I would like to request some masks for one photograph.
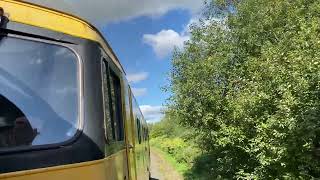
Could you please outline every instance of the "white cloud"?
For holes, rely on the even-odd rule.
[[[163,30],[155,34],[147,34],[143,35],[143,42],[151,46],[156,54],[159,58],[163,58],[167,56],[172,52],[175,47],[181,49],[183,48],[185,42],[189,40],[190,40],[190,29],[192,25],[197,26],[201,25],[206,26],[210,25],[213,22],[220,24],[223,26],[225,21],[225,18],[214,17],[211,19],[200,20],[200,16],[195,14],[184,27],[183,32],[179,33],[171,29],[165,30]]]
[[[164,107],[162,106],[157,106],[145,105],[141,105],[140,108],[144,117],[145,118],[147,122],[155,122],[160,121],[164,116],[164,112],[163,114]]]
[[[152,47],[156,54],[159,58],[163,58],[170,54],[176,46],[178,48],[183,48],[184,44],[185,41],[189,40],[189,36],[182,33],[180,34],[170,29],[168,30],[163,30],[159,32],[156,34],[146,34],[142,37],[144,42]]]
[[[137,83],[143,81],[147,79],[149,75],[147,72],[142,72],[138,73],[131,73],[127,74],[127,79],[129,83]]]
[[[141,16],[157,16],[162,15],[173,9],[183,9],[188,10],[194,13],[198,12],[201,8],[204,0],[24,0],[34,3],[49,7],[74,14],[93,22],[99,24],[109,22],[117,22],[122,20],[126,20]]]
[[[147,89],[145,88],[132,88],[132,93],[133,93],[135,97],[143,96],[147,94]]]

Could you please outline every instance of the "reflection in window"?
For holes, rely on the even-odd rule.
[[[1,37],[0,40],[0,135],[0,149],[7,148],[20,147],[51,144],[63,142],[71,138],[77,132],[78,116],[78,97],[77,58],[69,49],[60,46],[8,37]]]
[[[0,147],[11,147],[31,145],[33,141],[37,135],[38,134],[37,129],[33,129],[30,123],[26,117],[20,109],[7,99],[4,96],[0,95]]]

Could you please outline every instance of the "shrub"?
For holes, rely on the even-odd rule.
[[[184,51],[176,52],[172,62],[171,83],[170,89],[172,93],[169,106],[170,113],[182,124],[196,130],[196,134],[201,137],[200,147],[204,147],[215,162],[206,162],[215,178],[230,179],[309,179],[320,178],[320,163],[319,159],[320,137],[320,26],[320,0],[243,0],[241,1],[224,1],[220,7],[208,5],[205,20],[193,26],[191,39],[186,45]],[[217,12],[222,12],[219,17],[213,17]]]

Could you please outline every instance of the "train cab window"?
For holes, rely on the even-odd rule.
[[[76,55],[66,47],[45,43],[17,38],[0,36],[0,151],[5,151],[18,148],[28,148],[32,146],[43,145],[48,145],[65,142],[73,137],[77,131],[78,127],[79,107],[78,64],[78,60]]]
[[[117,76],[112,70],[108,69],[108,65],[106,61],[104,59],[103,68],[102,66],[103,72],[102,70],[103,76],[103,84],[105,112],[105,134],[107,141],[108,144],[111,145],[115,143],[115,142],[124,141],[124,128],[122,114],[122,106],[121,89],[121,85],[120,80]]]

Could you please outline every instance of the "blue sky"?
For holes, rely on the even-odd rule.
[[[137,98],[140,104],[161,105],[166,98],[160,89],[160,87],[165,85],[170,66],[170,61],[171,59],[170,52],[165,51],[163,56],[157,55],[152,46],[146,42],[145,38],[146,34],[156,34],[163,30],[172,30],[176,32],[182,32],[189,21],[190,15],[187,11],[179,10],[175,11],[172,11],[161,17],[157,18],[153,18],[143,17],[120,23],[111,23],[102,28],[102,32],[107,38],[113,49],[121,61],[128,75],[129,81],[132,79],[131,75],[143,74],[147,74],[146,80],[142,80],[135,83],[131,82],[132,88],[147,88],[147,92],[143,95],[137,94]]]
[[[52,0],[29,0],[29,1],[77,15],[87,20],[96,25],[108,41],[120,60],[127,74],[128,79],[140,106],[146,119],[150,122],[158,121],[163,116],[161,112],[169,95],[161,90],[168,82],[168,75],[171,65],[171,57],[174,47],[183,48],[183,43],[189,39],[188,30],[188,25],[196,20],[203,4],[203,0],[100,0],[57,0],[53,2]]]
[[[169,42],[169,44],[163,44],[164,48],[152,46],[157,42],[153,39],[157,38],[157,34],[160,39],[166,37],[161,37],[160,32],[170,32],[168,33],[162,33],[164,36],[177,33],[183,41],[183,34],[192,16],[190,12],[186,10],[172,10],[165,14],[159,17],[148,17],[144,16],[121,22],[111,23],[102,27],[102,32],[106,37],[123,65],[125,69],[132,88],[137,99],[147,119],[151,121],[158,121],[161,117],[159,111],[165,102],[169,95],[161,90],[161,88],[168,84],[168,75],[171,64],[171,55],[172,49],[171,44],[174,42]],[[169,46],[168,49],[165,47]]]

